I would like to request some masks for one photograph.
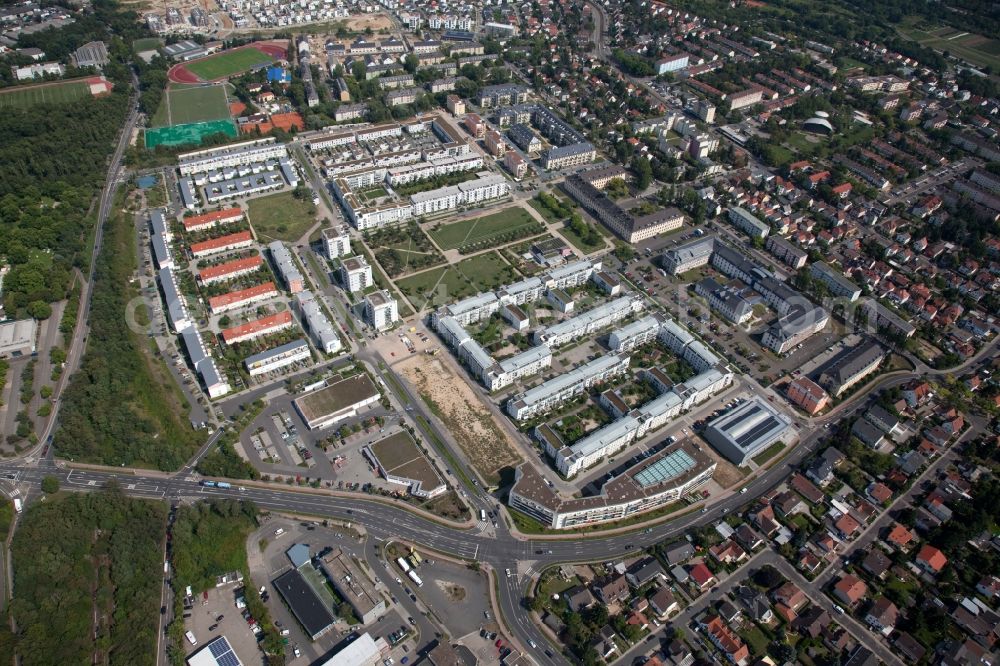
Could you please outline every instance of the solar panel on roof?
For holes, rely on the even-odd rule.
[[[678,450],[653,463],[634,475],[634,479],[643,487],[654,485],[677,477],[695,467],[695,462],[684,450]]]
[[[228,641],[225,637],[222,637],[212,642],[208,646],[213,656],[217,659],[222,655],[228,652],[232,652],[231,646],[229,645]]]
[[[755,426],[735,440],[741,448],[745,448],[748,442],[756,441],[759,437],[773,428],[778,425],[778,421],[773,417],[769,417]]]
[[[239,660],[233,652],[229,652],[217,658],[218,666],[243,666]]]

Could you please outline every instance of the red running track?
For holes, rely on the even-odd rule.
[[[182,63],[172,66],[168,71],[168,80],[175,83],[186,84],[194,84],[206,82],[200,78],[188,69],[187,65],[199,61],[214,57],[219,54],[212,54],[212,55],[193,60],[187,63]],[[253,48],[266,54],[277,60],[283,60],[287,58],[287,51],[282,42],[257,42],[240,48]],[[222,77],[214,81],[224,80],[229,77]]]

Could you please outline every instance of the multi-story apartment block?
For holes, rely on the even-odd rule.
[[[373,279],[372,268],[363,255],[356,256],[347,258],[341,261],[340,275],[342,284],[351,292],[355,292],[362,291],[373,284]]]
[[[754,238],[766,238],[770,232],[770,226],[758,218],[748,211],[738,206],[729,207],[729,219],[732,224]]]
[[[810,308],[798,308],[778,320],[765,331],[761,344],[779,354],[787,353],[813,335],[823,330],[830,319],[828,312],[819,306]]]
[[[366,296],[364,302],[364,313],[365,319],[375,330],[382,331],[392,327],[399,319],[397,302],[387,290],[381,290]]]
[[[836,297],[846,297],[852,302],[858,299],[861,293],[861,289],[841,273],[824,262],[814,262],[810,267],[810,275],[815,279],[823,283],[829,290],[832,295]]]
[[[787,265],[795,269],[802,268],[806,263],[808,256],[807,252],[799,248],[780,236],[773,235],[768,238],[765,248],[781,261]]]
[[[343,256],[347,256],[351,252],[350,239],[347,226],[342,224],[322,229],[322,240],[324,252],[328,259],[335,259]]]
[[[714,251],[715,238],[710,236],[695,240],[665,251],[661,256],[660,262],[666,272],[672,275],[677,275],[708,264]]]

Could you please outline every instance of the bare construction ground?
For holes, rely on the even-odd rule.
[[[414,354],[394,364],[393,369],[409,381],[435,414],[439,418],[462,449],[467,459],[485,481],[493,486],[498,483],[500,469],[514,466],[521,462],[514,443],[494,420],[492,414],[483,404],[464,378],[458,377],[438,358],[424,354]]]
[[[352,16],[346,19],[347,29],[351,31],[362,32],[368,28],[375,32],[388,31],[393,28],[393,23],[385,14],[366,14],[362,15]]]

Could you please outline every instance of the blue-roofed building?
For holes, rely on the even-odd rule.
[[[292,77],[290,72],[281,67],[274,66],[267,69],[267,79],[269,82],[273,82],[285,84],[291,83]]]
[[[294,568],[298,568],[310,562],[310,556],[309,547],[307,544],[297,543],[286,550],[286,554]]]

